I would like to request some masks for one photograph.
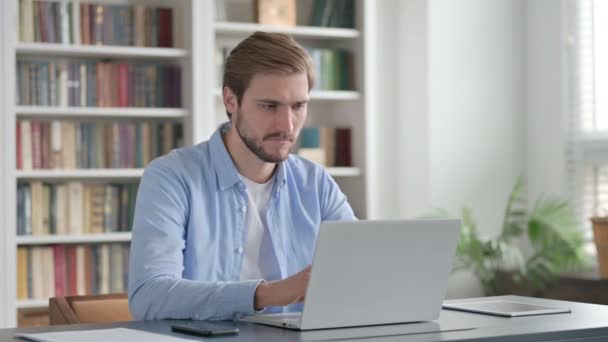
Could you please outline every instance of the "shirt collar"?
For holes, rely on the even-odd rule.
[[[238,183],[242,182],[235,164],[228,152],[222,138],[222,135],[227,132],[230,127],[230,122],[226,122],[219,127],[213,134],[209,141],[211,161],[215,169],[217,179],[221,190],[224,190],[233,186]],[[286,184],[286,162],[280,162],[278,166],[276,177],[277,181],[276,185],[278,185],[280,189]]]

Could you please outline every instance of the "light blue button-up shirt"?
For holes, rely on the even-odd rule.
[[[130,255],[129,284],[129,302],[132,315],[137,319],[228,319],[254,312],[254,292],[262,279],[239,281],[243,257],[243,248],[247,235],[247,197],[246,188],[222,140],[222,134],[230,127],[226,123],[212,135],[210,140],[192,147],[180,148],[151,162],[145,171],[140,183],[136,204]],[[288,277],[300,271],[311,263],[319,225],[325,220],[354,220],[355,216],[345,196],[323,167],[291,154],[288,159],[277,165],[276,179],[266,214],[267,226],[282,278]],[[290,305],[287,311],[301,310],[301,305]]]

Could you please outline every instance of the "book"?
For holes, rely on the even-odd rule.
[[[20,120],[21,134],[20,136],[21,140],[21,152],[24,154],[21,156],[22,162],[22,170],[29,170],[33,169],[32,146],[31,124],[29,120]]]
[[[266,25],[282,26],[287,27],[292,27],[296,26],[296,0],[255,0],[255,19],[259,24]]]
[[[352,166],[352,133],[351,128],[337,128],[336,131],[335,165],[347,167]]]
[[[42,182],[36,181],[30,182],[31,198],[31,215],[32,235],[43,235],[44,216],[43,207],[42,200],[43,202],[43,186]]]
[[[62,235],[67,235],[70,231],[70,212],[71,212],[69,204],[69,190],[68,185],[64,184],[57,184],[55,189],[56,199],[56,204],[54,207],[55,211],[54,215],[55,221],[55,234]]]
[[[86,255],[85,246],[81,245],[77,245],[75,251],[76,267],[72,270],[76,273],[75,280],[76,294],[81,296],[91,292],[87,292],[86,267]],[[125,290],[121,288],[116,290],[117,292]]]
[[[54,255],[53,256],[54,260],[55,274],[55,282],[54,280],[55,288],[55,294],[58,296],[64,296],[68,295],[67,280],[68,265],[66,265],[65,250],[64,245],[54,245],[53,248]]]
[[[28,249],[24,247],[18,247],[17,250],[17,298],[21,300],[29,298],[28,289],[28,257],[29,259]]]
[[[355,4],[353,0],[314,0],[313,4],[313,8],[310,20],[310,25],[314,26],[331,27],[339,27],[350,28],[354,27]]]
[[[83,184],[80,182],[68,182],[70,216],[69,223],[69,227],[68,231],[70,235],[79,235],[83,233],[83,216]]]

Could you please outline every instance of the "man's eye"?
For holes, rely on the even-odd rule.
[[[262,108],[266,110],[274,110],[276,107],[276,105],[274,104],[261,104]]]
[[[301,109],[305,107],[305,104],[303,103],[299,103],[294,105],[294,109]]]

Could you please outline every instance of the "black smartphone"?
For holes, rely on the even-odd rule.
[[[215,324],[204,322],[194,322],[190,323],[186,323],[171,325],[172,332],[184,333],[184,334],[207,337],[216,336],[230,335],[239,333],[239,329],[234,326]]]

